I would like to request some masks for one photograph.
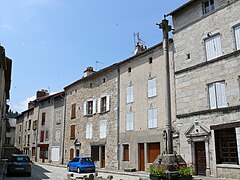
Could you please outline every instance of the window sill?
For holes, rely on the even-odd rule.
[[[110,111],[102,111],[98,113],[100,114],[104,114]]]
[[[74,140],[76,138],[74,137],[70,137],[70,140]]]
[[[230,168],[233,169],[231,168],[240,169],[240,165],[234,164],[217,164],[217,166],[216,164],[217,168]]]

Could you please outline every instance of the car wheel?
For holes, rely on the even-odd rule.
[[[77,173],[80,173],[81,172],[79,166],[77,169]]]

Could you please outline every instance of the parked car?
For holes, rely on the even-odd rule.
[[[31,176],[32,167],[32,163],[27,155],[19,154],[12,154],[9,158],[7,162],[7,174],[5,175],[9,176],[13,174],[19,174],[17,173],[28,175],[26,176]]]
[[[93,162],[91,157],[85,156],[78,156],[76,157],[75,157],[71,160],[68,162],[67,167],[68,171],[75,171],[79,173],[82,172],[95,172],[95,167],[94,162]]]

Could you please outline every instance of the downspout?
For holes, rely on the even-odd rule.
[[[64,101],[64,112],[63,125],[62,132],[63,130],[62,135],[62,149],[61,147],[62,151],[62,164],[64,164],[64,146],[65,132],[65,127],[66,113],[66,90],[64,96],[65,97],[61,96],[63,97]]]
[[[117,169],[120,170],[120,136],[119,134],[120,130],[119,132],[120,124],[120,68],[118,64],[117,67],[117,161],[118,161],[117,165]]]
[[[38,106],[37,105],[38,109],[38,115],[37,122],[36,135],[36,147],[35,154],[36,152],[35,157],[35,162],[37,162],[38,157],[37,159],[38,155],[38,136],[39,122],[40,120],[39,119],[40,107]]]

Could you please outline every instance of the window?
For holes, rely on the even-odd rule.
[[[237,148],[236,135],[235,128],[227,128],[229,129],[215,130],[214,135],[215,133],[215,144],[216,154],[217,164],[238,164],[238,157]]]
[[[5,140],[5,144],[10,144],[11,138],[10,137],[6,137]]]
[[[152,57],[149,57],[149,64],[152,64],[152,59],[153,61]]]
[[[191,57],[189,52],[186,56],[186,58],[188,61]]]
[[[70,139],[75,139],[75,125],[71,125],[70,128]]]
[[[30,134],[28,134],[27,143],[29,147],[30,141]]]
[[[46,130],[45,137],[45,141],[48,141],[49,135],[48,130]]]
[[[42,113],[42,120],[41,125],[45,125],[45,123],[46,113]]]
[[[84,116],[87,115],[91,115],[96,114],[96,100],[89,100],[85,102],[84,103]]]
[[[239,25],[234,28],[235,40],[236,46],[236,50],[240,50],[240,25]]]
[[[37,128],[37,120],[33,121],[33,130],[36,130]]]
[[[133,130],[133,112],[128,112],[126,115],[126,130],[128,131]]]
[[[131,71],[131,67],[129,67],[128,70],[129,74]]]
[[[220,34],[216,35],[206,39],[205,42],[206,55],[206,59],[209,60],[216,58],[222,55],[222,50],[221,45]]]
[[[21,136],[19,136],[18,142],[20,145],[21,141]]]
[[[100,139],[102,139],[106,138],[107,134],[107,120],[103,120],[101,121],[100,122]]]
[[[127,103],[129,103],[133,102],[133,86],[130,86],[126,88],[126,97]]]
[[[40,142],[44,142],[44,130],[41,130],[40,137]]]
[[[31,128],[31,120],[29,120],[28,126],[28,130],[32,129]]]
[[[60,129],[56,129],[55,132],[55,140],[56,142],[60,142],[60,137],[61,137],[60,133]]]
[[[99,146],[91,146],[91,156],[93,161],[99,161]]]
[[[109,95],[99,98],[98,103],[98,113],[101,113],[106,112],[110,110],[110,96]]]
[[[86,139],[91,139],[92,137],[92,123],[90,122],[88,122],[86,126]]]
[[[61,124],[62,114],[62,110],[60,109],[58,110],[57,110],[55,115],[56,117],[56,124]]]
[[[203,13],[206,14],[207,14],[213,11],[214,9],[214,0],[207,0],[209,1],[205,1],[203,4]]]
[[[25,123],[25,132],[27,129],[27,120]]]
[[[156,78],[154,78],[149,80],[148,81],[148,97],[152,97],[157,95],[156,92]]]
[[[74,103],[73,105],[72,103],[71,112],[71,118],[75,118],[76,116],[76,103]]]
[[[127,144],[123,144],[123,161],[129,161],[129,145]]]
[[[22,129],[22,124],[20,124],[19,130],[21,133]]]
[[[222,108],[227,106],[226,96],[225,89],[225,83],[226,82],[223,81],[214,83],[208,85],[209,97],[210,110],[211,109]]]
[[[153,108],[152,108],[148,110],[148,128],[156,128],[157,126],[157,109]]]

